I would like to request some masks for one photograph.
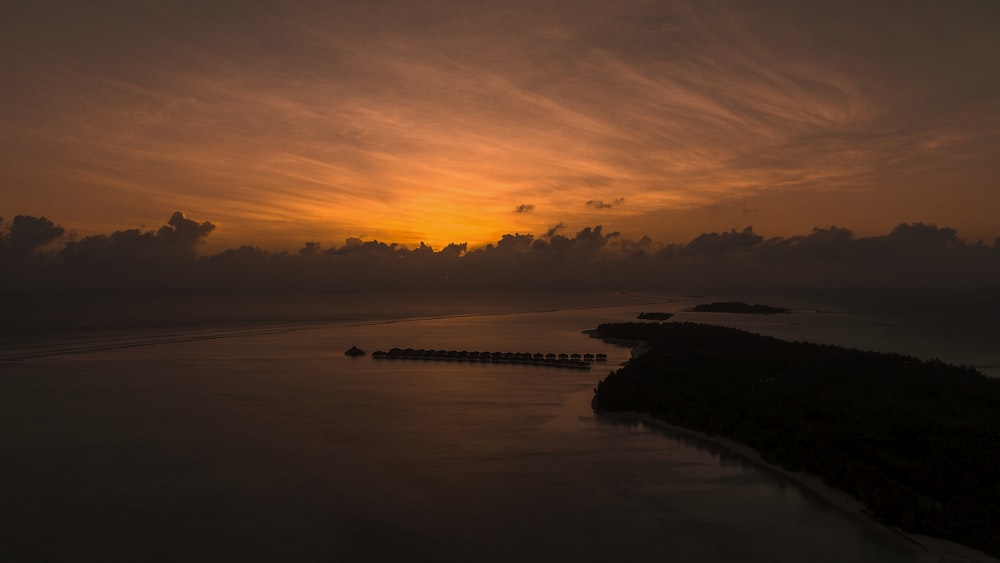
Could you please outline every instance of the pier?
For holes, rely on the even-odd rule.
[[[607,362],[607,354],[585,354],[506,352],[472,351],[458,350],[437,350],[392,348],[387,352],[380,350],[372,353],[371,359],[441,361],[466,362],[473,363],[515,364],[585,370],[590,369],[592,362]]]

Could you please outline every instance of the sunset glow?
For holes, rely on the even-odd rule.
[[[682,242],[701,232],[752,226],[775,236],[836,224],[870,235],[907,221],[935,222],[957,228],[968,239],[999,236],[1000,178],[1000,45],[997,8],[988,3],[926,4],[900,12],[859,2],[821,8],[794,3],[676,3],[513,3],[473,9],[466,4],[264,2],[251,8],[178,3],[43,3],[13,7],[0,24],[5,101],[0,108],[0,216],[45,215],[83,235],[126,227],[157,226],[176,208],[219,225],[211,249],[247,244],[293,250],[309,239],[332,245],[352,236],[439,247],[455,241],[483,245],[508,232],[542,232],[561,222],[573,230],[598,223],[631,236]]]

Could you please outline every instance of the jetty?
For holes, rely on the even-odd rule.
[[[371,354],[372,359],[381,360],[405,360],[444,361],[491,364],[515,364],[585,370],[590,369],[592,362],[607,362],[607,355],[602,353],[594,354],[586,354],[507,352],[473,351],[459,350],[437,350],[402,348],[394,347],[387,352],[382,350],[376,351]]]

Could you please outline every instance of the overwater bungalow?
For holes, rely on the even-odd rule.
[[[433,361],[451,361],[530,365],[577,369],[590,369],[590,360],[606,361],[606,354],[569,354],[514,352],[498,352],[455,350],[413,349],[391,348],[388,353],[380,350],[372,354],[372,358],[383,359],[401,359]]]

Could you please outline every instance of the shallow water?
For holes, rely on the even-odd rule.
[[[675,295],[673,302],[659,306],[661,310],[676,313],[672,320],[698,322],[731,326],[788,340],[799,340],[911,355],[924,359],[938,358],[949,363],[971,365],[990,377],[1000,377],[1000,321],[1000,290],[976,290],[904,289],[900,290],[841,289],[837,290],[793,290],[731,294]],[[696,304],[732,300],[786,307],[792,310],[792,314],[748,315],[717,313],[695,313],[688,310]]]

